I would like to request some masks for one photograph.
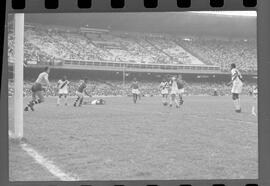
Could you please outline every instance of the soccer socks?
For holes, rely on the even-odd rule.
[[[34,105],[37,104],[41,103],[42,102],[39,98],[39,100],[33,100],[28,103],[24,110],[27,111],[29,110],[29,107],[33,112],[34,110]]]
[[[240,111],[241,109],[240,103],[240,99],[238,99],[240,98],[236,99],[233,101],[235,106],[236,111]]]
[[[60,99],[62,98],[58,97],[57,101],[57,105],[60,105]]]
[[[76,107],[77,102],[79,101],[80,97],[78,96],[73,105]]]
[[[136,103],[137,99],[137,95],[135,94],[133,94],[133,102]]]
[[[67,104],[67,97],[63,98],[66,100],[64,101],[66,106]]]
[[[174,98],[176,99],[174,100],[176,105],[176,108],[179,108],[180,107],[178,99]]]
[[[81,106],[83,102],[83,98],[81,98],[79,104],[79,106]]]
[[[255,106],[253,104],[252,109],[252,115],[256,116],[257,115],[255,111]]]
[[[238,110],[241,110],[240,98],[238,98],[237,101]]]

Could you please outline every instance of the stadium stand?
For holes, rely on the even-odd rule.
[[[227,40],[223,38],[207,38],[193,37],[190,39],[183,39],[186,37],[175,37],[170,35],[154,34],[136,33],[114,32],[94,34],[85,33],[75,29],[71,31],[67,29],[59,29],[54,26],[35,25],[27,24],[32,26],[25,27],[25,64],[40,64],[44,63],[49,64],[59,59],[64,60],[78,60],[101,61],[139,63],[158,64],[174,64],[197,65],[218,65],[222,70],[227,71],[230,63],[236,63],[242,71],[249,72],[257,71],[256,39],[235,39]],[[8,33],[8,52],[9,62],[13,62],[14,50],[14,33],[11,27]]]
[[[231,63],[236,63],[239,68],[243,71],[249,72],[250,71],[257,71],[257,63],[256,42],[254,39],[252,40],[243,39],[227,40],[219,38],[220,39],[214,38],[216,39],[210,38],[209,39],[203,38],[195,38],[195,37],[189,40],[179,39],[178,42],[182,46],[195,54],[204,61],[205,64],[212,65],[219,65],[222,70],[226,70]]]

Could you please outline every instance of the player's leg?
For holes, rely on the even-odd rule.
[[[257,104],[257,97],[258,96],[254,95],[254,104],[252,106],[252,115],[257,116],[256,109],[255,108]]]
[[[175,96],[174,100],[176,108],[179,108],[180,106],[179,101],[180,103],[179,98],[180,97],[179,94],[178,92]]]
[[[62,95],[62,94],[59,94],[58,98],[57,99],[57,106],[61,105],[60,104],[60,102]]]
[[[238,112],[241,112],[241,108],[240,97],[238,93],[237,95],[237,102],[238,108]]]
[[[34,110],[33,106],[35,101],[36,101],[36,91],[32,90],[32,98],[24,109],[24,111],[29,111],[30,108],[32,111],[34,111]]]
[[[165,105],[166,103],[164,102],[166,102],[165,98],[165,94],[162,94],[162,104]]]
[[[74,102],[73,106],[76,107],[77,105],[77,103],[80,99],[80,93],[78,92],[76,92],[76,96],[77,96],[76,100]]]
[[[165,106],[169,105],[168,104],[168,93],[166,93],[165,96]]]
[[[66,107],[67,105],[67,98],[68,100],[67,95],[66,93],[64,96],[65,101],[64,99],[65,105]]]
[[[232,93],[232,97],[234,104],[236,112],[241,112],[241,109],[239,99],[239,95],[236,93]]]
[[[33,111],[34,111],[34,105],[39,104],[43,102],[44,102],[44,97],[42,91],[35,91],[34,93],[33,91],[32,98],[32,102],[31,100],[27,106]],[[28,109],[24,109],[27,111],[28,111]],[[35,98],[38,97],[38,99]]]
[[[179,103],[181,106],[184,102],[183,98],[183,94],[184,90],[182,89],[181,88],[179,95]]]
[[[82,106],[83,101],[84,97],[83,94],[82,94],[79,101],[79,107]]]
[[[136,103],[137,99],[137,94],[133,93],[133,102]]]
[[[169,105],[171,108],[173,103],[175,100],[175,94],[171,94],[170,97],[170,101]]]

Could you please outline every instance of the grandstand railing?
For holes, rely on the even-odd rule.
[[[121,71],[119,70],[136,71],[140,71],[145,72],[143,71],[160,72],[187,72],[194,73],[192,72],[210,73],[208,72],[216,73],[221,71],[219,66],[203,65],[186,65],[166,64],[148,64],[140,63],[120,62],[98,61],[89,61],[79,60],[81,61],[73,60],[64,60],[63,63],[63,67],[70,67],[86,69],[105,70],[114,70]]]

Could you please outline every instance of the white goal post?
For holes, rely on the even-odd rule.
[[[24,69],[24,39],[24,14],[22,13],[16,13],[14,16],[14,36],[15,40],[14,49],[15,54],[14,69],[14,122],[14,132],[15,138],[19,139],[23,138],[23,88],[23,83],[24,79],[23,75]]]

